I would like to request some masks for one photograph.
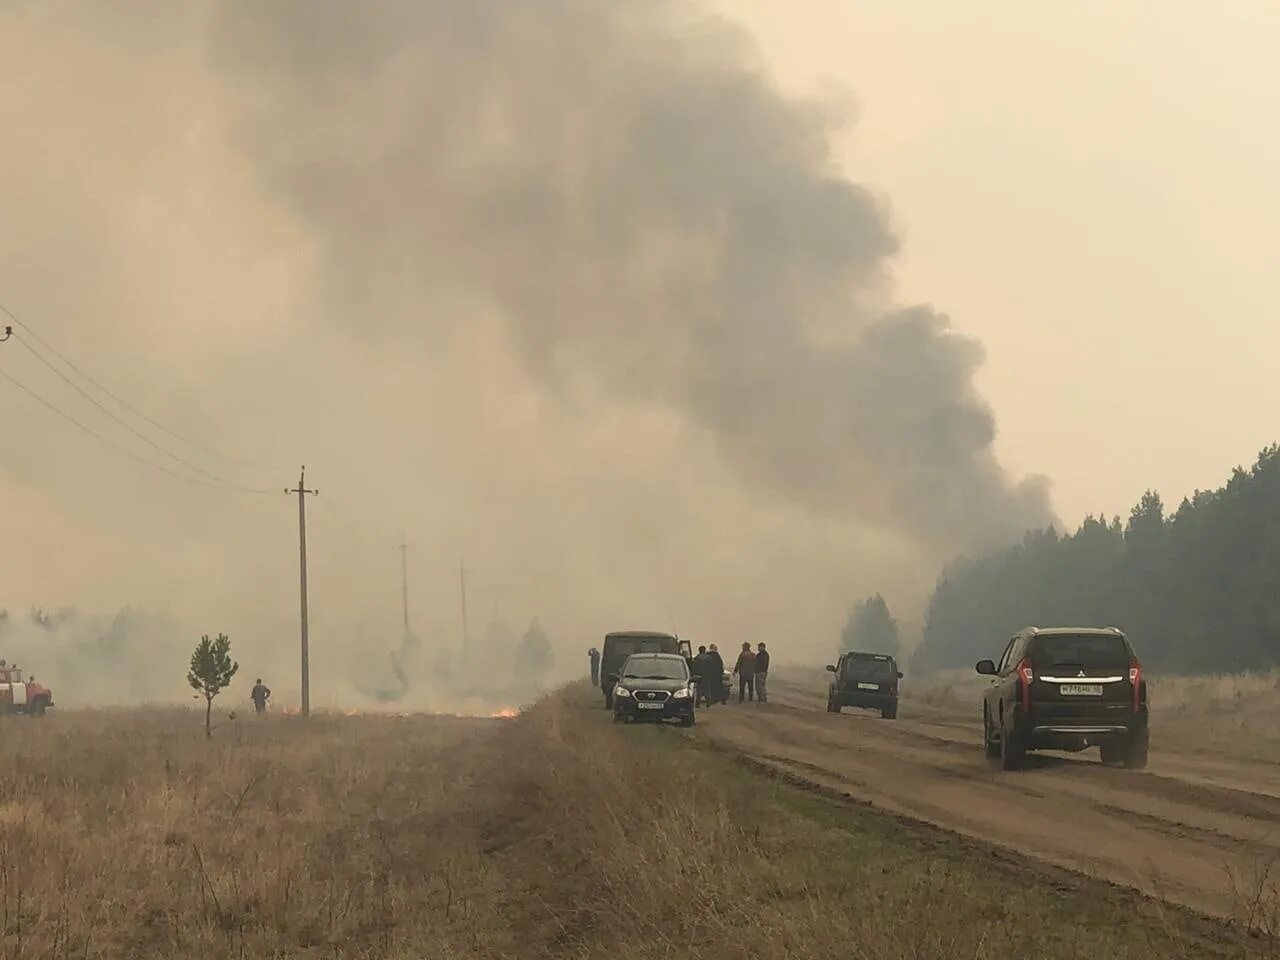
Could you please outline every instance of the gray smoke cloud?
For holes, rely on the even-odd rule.
[[[882,590],[904,620],[922,607],[939,564],[966,547],[1009,538],[1050,516],[1043,482],[1010,480],[993,455],[994,417],[972,386],[982,349],[931,308],[897,303],[889,274],[898,243],[882,200],[840,173],[829,147],[841,113],[779,92],[744,34],[691,3],[629,0],[301,2],[0,4],[0,112],[22,147],[0,154],[0,299],[98,377],[172,429],[256,466],[178,448],[186,458],[265,495],[234,494],[178,483],[97,443],[4,383],[6,439],[0,450],[0,607],[14,615],[2,643],[72,702],[184,697],[186,661],[199,635],[228,632],[246,677],[264,676],[282,704],[297,701],[297,508],[280,492],[304,461],[321,495],[309,508],[313,699],[343,705],[395,686],[401,635],[398,537],[409,536],[411,611],[425,674],[460,656],[459,559],[466,559],[477,670],[506,655],[484,640],[493,621],[546,624],[559,677],[586,671],[585,650],[610,628],[677,628],[696,642],[768,640],[780,661],[825,657],[857,597]],[[2,369],[120,445],[159,460],[13,342],[0,349]],[[53,630],[33,629],[20,614],[34,606],[83,611]],[[459,696],[456,672],[423,702]]]
[[[738,31],[712,18],[690,16],[687,2],[388,2],[366,9],[339,0],[221,4],[213,25],[215,63],[239,90],[245,141],[265,182],[322,244],[320,312],[356,335],[429,349],[474,314],[495,315],[526,369],[564,402],[586,410],[603,395],[670,408],[700,430],[748,484],[815,513],[884,525],[938,551],[1006,539],[1051,517],[1043,481],[1011,483],[993,457],[994,418],[971,384],[982,350],[927,306],[886,307],[885,265],[898,246],[881,205],[868,190],[836,174],[829,152],[832,119],[814,105],[788,99],[773,87]]]

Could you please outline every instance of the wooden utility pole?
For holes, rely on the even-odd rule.
[[[309,658],[306,523],[305,496],[310,495],[318,495],[318,491],[305,488],[305,465],[301,469],[297,489],[285,489],[286,494],[296,494],[298,498],[299,512],[300,589],[301,659],[301,716],[309,716]]]
[[[407,554],[410,546],[406,541],[402,531],[401,542],[398,547],[401,554],[402,578],[403,631],[406,642],[410,636],[410,626],[408,596],[407,561]]]

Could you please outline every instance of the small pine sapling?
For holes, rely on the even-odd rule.
[[[238,669],[238,664],[231,659],[229,637],[220,633],[215,640],[206,635],[202,637],[192,654],[188,679],[190,686],[206,699],[206,737],[211,738],[211,712],[213,699],[230,684]]]

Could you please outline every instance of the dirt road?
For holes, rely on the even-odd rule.
[[[981,752],[979,722],[902,702],[898,721],[884,721],[874,714],[849,709],[839,715],[825,713],[825,691],[791,683],[771,684],[771,703],[716,707],[699,715],[698,735],[794,775],[911,818],[934,824],[1056,865],[1121,884],[1219,916],[1240,917],[1255,900],[1262,910],[1280,911],[1275,885],[1280,879],[1280,765],[1230,761],[1161,751],[1158,720],[1153,720],[1151,767],[1145,772],[1101,767],[1094,750],[1080,755],[1034,754],[1023,771],[1008,774],[992,768]]]

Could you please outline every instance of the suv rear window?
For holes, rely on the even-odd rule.
[[[844,670],[846,677],[859,677],[871,680],[888,680],[896,678],[896,665],[890,661],[867,658],[858,658],[850,657],[845,661]]]
[[[1118,635],[1092,634],[1040,636],[1033,640],[1031,648],[1032,665],[1036,669],[1048,669],[1060,666],[1088,667],[1106,665],[1127,666],[1130,660],[1130,651],[1125,639]]]

